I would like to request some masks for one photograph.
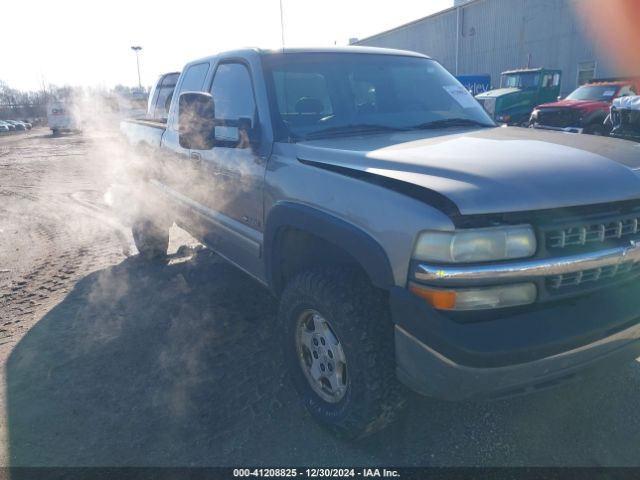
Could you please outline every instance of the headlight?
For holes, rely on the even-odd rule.
[[[510,226],[460,230],[452,232],[432,231],[422,232],[418,237],[413,255],[415,259],[445,263],[469,263],[511,259],[529,257],[535,254],[536,248],[536,240],[533,228],[529,225]]]
[[[534,109],[531,114],[531,118],[533,119],[537,119],[539,112],[539,110],[535,109]]]

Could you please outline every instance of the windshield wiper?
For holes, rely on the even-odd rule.
[[[431,129],[464,126],[496,127],[492,124],[489,124],[474,120],[465,118],[449,118],[445,119],[441,119],[423,123],[411,128],[418,129]]]
[[[385,125],[361,123],[359,124],[353,124],[331,127],[326,128],[306,134],[305,138],[309,139],[321,136],[335,134],[347,134],[368,133],[372,133],[386,131],[406,131],[406,129]]]

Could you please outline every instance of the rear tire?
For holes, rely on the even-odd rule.
[[[169,229],[160,227],[154,223],[148,220],[137,220],[132,227],[132,231],[134,242],[142,258],[149,260],[157,259],[166,256],[169,242]]]
[[[393,333],[393,328],[385,295],[371,285],[359,270],[348,268],[324,268],[304,271],[289,281],[281,297],[279,320],[284,333],[283,351],[292,382],[305,406],[314,418],[337,435],[352,439],[365,437],[385,427],[395,419],[405,402],[402,388],[396,378]]]

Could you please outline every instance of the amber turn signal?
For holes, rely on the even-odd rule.
[[[534,283],[525,283],[483,287],[448,289],[435,288],[415,283],[409,283],[409,291],[428,302],[434,308],[440,310],[476,310],[502,308],[535,303],[537,296],[537,289]]]
[[[410,284],[409,290],[414,294],[426,300],[435,308],[441,310],[450,310],[455,308],[456,302],[456,292],[449,290],[435,290],[414,284]]]

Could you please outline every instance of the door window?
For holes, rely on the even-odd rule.
[[[557,73],[549,73],[544,75],[542,87],[545,88],[549,88],[558,86],[560,82],[560,75]]]
[[[618,95],[620,97],[631,96],[636,95],[635,91],[633,87],[629,85],[626,85],[622,87],[621,88]]]
[[[185,73],[180,89],[179,93],[190,91],[202,91],[206,75],[209,68],[209,63],[201,63],[189,67]]]
[[[183,78],[178,91],[168,96],[179,98],[180,94],[184,92],[195,91],[202,91],[203,89],[206,76],[209,69],[209,63],[200,63],[188,67],[183,76]],[[170,114],[173,122],[177,122],[177,108],[174,106]]]
[[[162,83],[158,87],[157,101],[153,112],[151,112],[154,118],[159,118],[166,117],[170,105],[173,92],[174,91],[179,74],[169,74],[163,79]]]
[[[217,119],[228,121],[235,121],[241,119],[246,119],[254,121],[256,107],[250,74],[246,66],[239,63],[222,63],[217,68],[211,90],[215,107],[215,115]],[[216,140],[219,141],[218,146],[246,148],[249,143],[247,126],[218,126],[216,130]]]

